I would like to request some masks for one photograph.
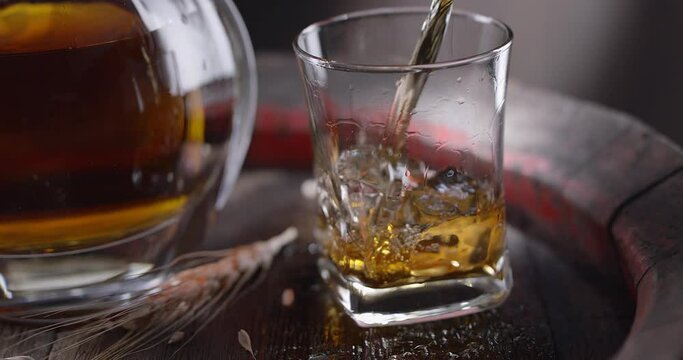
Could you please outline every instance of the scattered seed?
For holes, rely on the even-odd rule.
[[[243,329],[241,329],[238,333],[238,341],[241,346],[247,351],[250,353],[253,359],[256,359],[252,348],[251,341],[249,334]]]
[[[306,179],[301,185],[300,190],[302,195],[305,199],[310,200],[315,199],[317,195],[317,183],[315,179]]]
[[[295,298],[295,294],[293,290],[290,288],[286,288],[282,293],[281,299],[282,305],[286,307],[290,307],[294,302]]]
[[[170,344],[175,344],[179,342],[185,337],[185,333],[182,331],[177,331],[173,333],[169,339],[167,344],[172,345]]]

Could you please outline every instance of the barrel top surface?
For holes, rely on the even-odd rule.
[[[515,284],[509,299],[495,311],[425,324],[376,329],[361,329],[355,326],[328,297],[318,277],[311,248],[314,206],[300,195],[300,183],[310,176],[310,171],[286,169],[297,160],[311,155],[307,142],[302,92],[292,54],[262,54],[259,58],[260,112],[252,147],[251,165],[262,165],[272,143],[290,147],[297,158],[275,157],[285,169],[251,169],[244,172],[225,211],[221,212],[203,247],[214,249],[265,239],[294,224],[300,229],[300,240],[284,249],[265,278],[224,311],[175,356],[179,359],[247,359],[251,357],[237,343],[237,332],[242,328],[249,333],[258,359],[385,359],[389,358],[516,359],[601,359],[617,354],[618,359],[636,359],[659,353],[662,359],[683,359],[683,346],[677,337],[683,330],[683,288],[679,285],[683,275],[683,156],[679,148],[628,115],[593,104],[529,87],[514,80],[510,83],[506,113],[506,190],[512,224],[508,238]],[[1,324],[0,356],[28,355],[53,359],[88,359],[120,334],[115,332],[78,347],[73,340],[65,340],[29,353],[33,348],[67,336],[72,329],[44,333],[11,350],[6,350],[26,328],[15,324]],[[134,359],[166,359],[179,348],[175,345],[161,345],[129,358]],[[282,292],[290,288],[295,296],[291,306],[282,305]]]
[[[258,359],[387,359],[394,355],[402,359],[504,359],[561,359],[604,358],[617,351],[627,333],[632,317],[632,305],[622,299],[626,295],[623,289],[602,278],[592,269],[578,269],[545,244],[512,227],[509,231],[509,248],[515,281],[514,289],[507,301],[496,310],[465,317],[417,325],[386,328],[364,329],[357,327],[329,297],[317,273],[314,254],[309,250],[312,234],[314,204],[302,197],[299,191],[300,183],[311,176],[307,171],[271,170],[247,170],[239,181],[231,204],[218,218],[218,226],[210,233],[205,247],[212,248],[226,247],[226,240],[235,245],[269,237],[294,224],[300,229],[300,239],[278,256],[266,279],[234,303],[176,355],[176,359],[249,359],[249,355],[237,343],[237,332],[242,329],[247,330]],[[122,333],[113,333],[91,343],[63,352],[72,342],[61,342],[51,348],[53,359],[88,359]],[[133,359],[167,359],[179,346],[163,345],[128,358]],[[69,335],[69,331],[44,334],[37,342],[26,344],[25,349]],[[282,304],[282,294],[287,288],[294,292],[294,301],[289,307]],[[3,334],[9,334],[22,330],[14,325],[3,325]],[[0,356],[27,355],[16,349]],[[0,348],[8,342],[4,336],[0,341]],[[30,353],[37,358],[46,353]]]

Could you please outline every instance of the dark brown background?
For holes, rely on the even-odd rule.
[[[594,101],[635,115],[678,143],[683,145],[683,124],[680,107],[683,90],[683,34],[679,26],[683,21],[683,3],[679,0],[643,1],[633,0],[514,0],[456,0],[454,6],[497,17],[508,23],[515,33],[511,70],[511,76],[530,84],[580,98]],[[296,33],[310,23],[334,15],[354,10],[386,6],[428,6],[429,0],[326,0],[268,1],[236,0],[251,34],[257,50],[290,50],[290,44]]]

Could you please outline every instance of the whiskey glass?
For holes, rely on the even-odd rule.
[[[512,286],[512,276],[505,247],[505,213],[502,177],[504,107],[512,32],[504,23],[482,15],[454,11],[435,64],[408,66],[428,9],[388,8],[347,14],[314,24],[303,30],[293,43],[306,93],[314,151],[314,170],[318,185],[319,225],[315,233],[325,252],[319,263],[321,274],[336,299],[361,327],[412,323],[463,315],[495,307],[504,301]],[[396,150],[391,143],[389,116],[397,87],[406,74],[427,74],[428,78],[403,136],[404,145]]]
[[[256,79],[253,52],[244,24],[234,4],[229,0],[204,0],[10,1],[0,3],[0,104],[0,312],[118,296],[124,298],[128,292],[150,288],[163,279],[162,273],[153,270],[165,264],[179,252],[201,241],[185,231],[195,217],[223,207],[240,170],[252,133],[256,99]]]

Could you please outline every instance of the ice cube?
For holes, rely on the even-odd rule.
[[[386,170],[386,164],[383,163],[381,156],[379,156],[375,148],[366,146],[361,146],[341,152],[336,164],[336,171],[340,180],[345,181],[353,180],[362,181],[369,184],[377,185],[381,184],[386,176],[383,174]]]
[[[428,215],[446,218],[455,216],[474,215],[477,211],[477,185],[476,181],[461,171],[453,168],[448,168],[438,173],[437,173],[426,181],[426,185],[413,193],[414,198],[414,202],[419,211]]]
[[[366,219],[370,216],[371,211],[377,207],[387,188],[388,181],[390,177],[391,165],[379,152],[376,148],[359,146],[342,152],[336,164],[336,171],[339,181],[340,201],[351,221],[356,224],[366,223]]]
[[[370,211],[375,207],[381,194],[377,188],[370,184],[355,180],[350,180],[340,185],[341,202],[345,208],[351,220],[357,224],[359,223],[369,216]]]
[[[475,180],[466,175],[464,172],[454,168],[448,168],[438,173],[427,181],[427,185],[438,191],[440,193],[449,196],[453,196],[459,199],[465,199],[472,196],[476,191],[476,184]]]

